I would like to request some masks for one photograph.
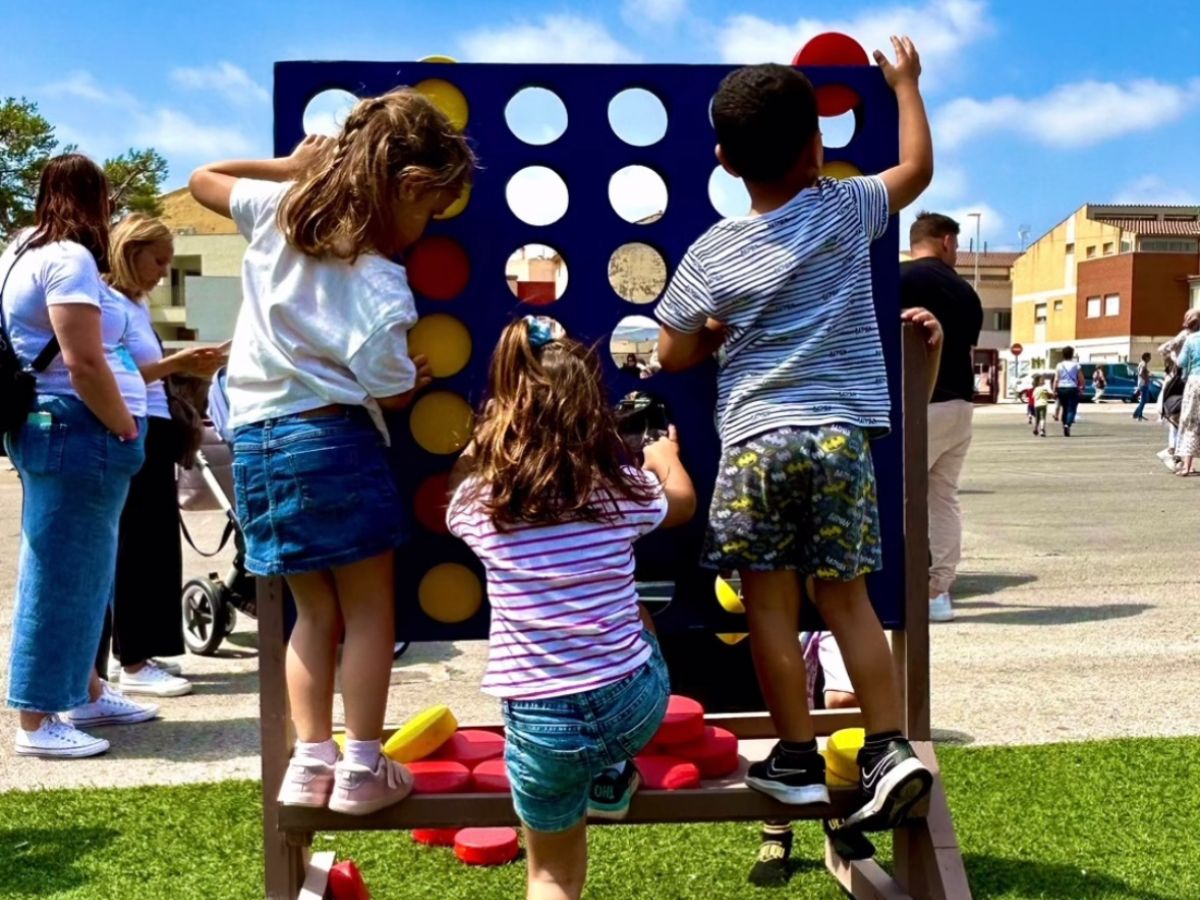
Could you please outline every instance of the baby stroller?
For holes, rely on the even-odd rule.
[[[239,612],[256,619],[256,578],[245,569],[245,546],[232,501],[234,494],[226,388],[226,370],[221,370],[213,380],[209,393],[205,440],[197,452],[194,467],[180,478],[180,507],[186,510],[221,510],[228,520],[218,546],[210,553],[199,549],[181,519],[182,534],[189,545],[203,557],[210,558],[221,552],[232,538],[235,550],[234,559],[223,578],[216,572],[188,581],[182,589],[181,605],[184,642],[189,651],[198,655],[214,655],[236,624]],[[288,632],[295,618],[294,607],[285,584],[284,592],[287,605],[284,618]],[[397,659],[408,649],[408,642],[395,641],[393,658]]]

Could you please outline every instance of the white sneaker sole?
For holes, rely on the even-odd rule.
[[[103,739],[98,739],[92,743],[78,747],[62,748],[37,748],[17,744],[15,750],[16,755],[49,759],[66,759],[87,758],[100,755],[110,750],[110,743]]]
[[[825,784],[796,787],[789,787],[776,782],[757,778],[747,775],[745,779],[746,785],[788,805],[810,805],[827,804],[831,801],[828,790]]]
[[[158,697],[174,697],[183,696],[191,693],[193,689],[192,683],[186,683],[181,686],[149,685],[128,684],[123,682],[118,682],[117,686],[122,693],[129,695],[151,696]]]
[[[338,799],[332,796],[328,803],[328,809],[334,812],[350,815],[367,815],[378,811],[401,802],[411,794],[412,788],[409,784],[406,789],[398,789],[392,793],[369,800]]]
[[[932,623],[944,623],[953,622],[955,619],[955,614],[951,612],[947,614],[940,613],[936,614],[931,610],[929,617],[929,621]]]
[[[908,813],[929,791],[932,785],[932,775],[919,759],[909,758],[895,767],[885,775],[870,802],[843,820],[846,826],[865,826],[865,830],[884,830],[898,825],[907,817]]]

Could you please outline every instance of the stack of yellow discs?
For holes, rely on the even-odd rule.
[[[737,614],[744,614],[745,608],[738,592],[723,577],[717,576],[715,584],[715,591],[718,602],[726,612]]]
[[[836,731],[829,737],[824,754],[827,765],[827,783],[834,784],[829,779],[835,776],[843,781],[857,784],[860,776],[857,760],[858,751],[862,748],[865,740],[865,732],[863,728],[849,728]]]
[[[826,785],[832,788],[852,788],[857,786],[857,779],[851,780],[843,777],[835,771],[830,761],[830,753],[828,749],[824,749],[820,751],[826,762]]]
[[[746,633],[717,633],[716,636],[723,642],[728,645],[735,645],[745,639],[749,635]]]
[[[398,729],[384,745],[383,752],[393,760],[404,763],[421,759],[431,754],[454,735],[457,728],[457,721],[447,706],[439,705],[422,711],[411,718]]]

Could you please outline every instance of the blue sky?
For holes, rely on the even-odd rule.
[[[1084,202],[1200,202],[1200,21],[1190,0],[1159,0],[1142,5],[1109,0],[1087,3],[1022,0],[919,0],[819,3],[688,0],[615,0],[609,3],[349,2],[158,4],[67,2],[10,4],[5,13],[0,70],[0,94],[34,99],[64,138],[99,158],[133,146],[156,146],[171,162],[170,187],[182,184],[191,168],[209,158],[269,153],[271,64],[282,59],[411,59],[446,53],[463,61],[730,62],[786,61],[813,33],[845,30],[871,51],[895,31],[911,33],[924,57],[924,90],[934,124],[938,171],[934,184],[918,205],[959,214],[982,211],[984,238],[993,249],[1016,246],[1018,226],[1029,225],[1035,238]]]

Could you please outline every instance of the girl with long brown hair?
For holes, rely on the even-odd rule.
[[[501,699],[506,729],[506,763],[515,807],[525,829],[529,898],[579,898],[587,872],[586,816],[623,818],[640,779],[631,759],[649,742],[665,715],[670,683],[657,641],[643,625],[634,584],[633,542],[649,531],[686,522],[695,510],[694,488],[680,460],[674,433],[646,447],[642,468],[633,467],[618,431],[595,351],[569,338],[552,319],[528,317],[507,326],[491,360],[488,395],[474,439],[455,466],[448,516],[450,531],[468,544],[486,567],[491,614],[490,651],[482,690]]]
[[[389,436],[380,411],[405,408],[430,378],[424,359],[409,359],[406,335],[418,318],[404,268],[391,259],[419,239],[431,217],[447,209],[471,178],[475,158],[464,139],[430,101],[408,89],[358,102],[335,140],[308,137],[289,158],[215,163],[195,171],[189,184],[195,197],[209,209],[231,217],[250,243],[243,265],[243,299],[230,356],[227,385],[233,443],[237,514],[245,537],[247,567],[257,575],[285,575],[299,616],[290,638],[286,666],[291,709],[299,741],[279,794],[280,803],[364,814],[398,802],[412,789],[411,772],[380,753],[394,642],[394,551],[405,535],[406,522],[385,450]],[[342,678],[347,736],[342,760],[331,735],[337,633],[344,622]]]
[[[155,711],[135,710],[96,677],[92,665],[112,591],[120,513],[133,474],[142,466],[146,387],[121,344],[128,329],[127,311],[106,292],[99,276],[108,266],[109,185],[101,169],[85,156],[70,154],[50,159],[41,175],[33,228],[17,234],[0,259],[0,305],[3,327],[21,364],[37,370],[35,407],[24,424],[4,435],[6,450],[20,474],[23,488],[22,531],[12,643],[8,703],[20,711],[16,753],[47,757],[86,757],[106,751],[110,742],[84,733],[75,725],[93,723],[99,713],[125,716],[118,721],[138,721]]]

